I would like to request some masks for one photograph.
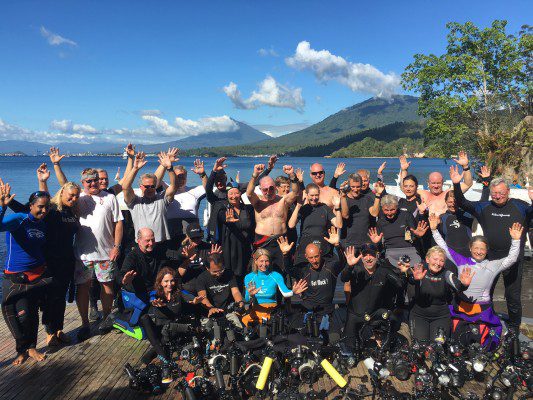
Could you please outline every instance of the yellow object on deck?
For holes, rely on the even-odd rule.
[[[266,356],[263,363],[260,374],[257,381],[256,386],[257,390],[263,390],[265,386],[266,382],[268,378],[269,372],[273,362],[273,359],[267,356]]]
[[[347,382],[332,365],[327,359],[323,359],[320,364],[332,379],[336,382],[338,386],[342,388],[347,385]]]

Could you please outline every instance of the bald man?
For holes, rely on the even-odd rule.
[[[333,204],[333,197],[338,196],[338,191],[335,189],[325,185],[325,171],[323,165],[318,163],[313,163],[310,168],[310,175],[312,182],[316,184],[320,189],[320,193],[319,202],[323,203],[333,209],[335,208]]]
[[[418,190],[418,194],[421,196],[421,200],[428,206],[429,214],[433,213],[439,215],[444,214],[447,209],[445,198],[446,194],[450,189],[444,191],[443,188],[444,179],[441,173],[437,172],[433,172],[429,174],[427,183],[429,190]],[[464,193],[473,185],[473,180],[469,164],[469,160],[466,152],[460,151],[457,159],[453,159],[456,163],[462,167],[464,172],[464,181],[460,184],[462,193]],[[408,175],[408,169],[411,163],[407,161],[405,156],[400,156],[401,176],[402,179]]]
[[[259,187],[262,194],[260,197],[254,192],[257,178],[261,175],[265,168],[265,164],[258,164],[254,166],[252,178],[249,182],[247,188],[246,193],[250,202],[254,209],[256,222],[254,248],[265,248],[269,250],[272,257],[271,262],[276,269],[282,269],[283,265],[283,259],[277,243],[277,238],[287,233],[287,220],[289,207],[295,202],[300,193],[300,184],[295,175],[293,167],[289,165],[283,166],[284,173],[288,175],[291,183],[291,192],[280,197],[276,192],[276,188],[274,180],[268,176],[262,178],[259,183]]]

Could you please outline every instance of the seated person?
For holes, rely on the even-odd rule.
[[[206,271],[200,274],[196,280],[196,287],[198,295],[203,297],[202,305],[206,307],[208,311],[207,316],[210,317],[225,313],[229,304],[235,302],[240,308],[244,308],[244,302],[234,275],[232,271],[224,267],[224,260],[221,254],[215,253],[208,257],[209,264]],[[224,314],[225,318],[238,328],[242,328],[242,324],[239,317],[236,312],[231,312]]]
[[[162,341],[161,331],[164,325],[179,320],[180,316],[191,314],[185,309],[188,304],[197,305],[204,299],[200,296],[194,297],[184,295],[178,288],[176,281],[176,271],[167,267],[163,267],[158,273],[153,288],[155,292],[147,313],[141,316],[139,321],[146,333],[148,339],[158,357],[162,362],[163,373],[162,378],[162,383],[168,383],[172,381],[170,370],[172,354]]]
[[[520,252],[520,242],[523,229],[521,224],[515,223],[509,229],[509,233],[512,239],[511,246],[507,257],[495,260],[487,260],[488,242],[484,236],[474,236],[471,240],[469,246],[471,257],[465,257],[449,248],[437,229],[440,222],[440,217],[433,214],[429,218],[430,226],[434,239],[438,246],[445,250],[448,259],[456,265],[460,274],[466,268],[471,268],[474,273],[469,286],[459,297],[459,301],[450,307],[452,322],[452,337],[462,340],[466,344],[480,340],[482,346],[491,351],[498,347],[502,331],[501,321],[494,311],[490,292],[494,281],[501,272],[511,267],[516,261]],[[465,331],[469,329],[468,325],[479,325],[479,335],[470,335]],[[492,329],[494,335],[489,334]]]
[[[265,319],[269,319],[272,312],[277,306],[276,293],[278,289],[281,293],[284,298],[290,297],[294,294],[299,294],[307,289],[307,284],[303,279],[294,284],[292,290],[288,289],[281,274],[272,270],[270,265],[271,257],[270,252],[263,248],[259,248],[254,252],[253,257],[252,271],[245,276],[244,284],[246,289],[245,300],[252,303],[249,309],[249,313],[243,317],[242,322],[247,326],[252,322],[261,322]]]

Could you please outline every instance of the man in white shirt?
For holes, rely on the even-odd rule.
[[[78,202],[78,211],[80,227],[76,235],[74,247],[76,263],[74,280],[77,286],[77,305],[82,321],[82,326],[78,333],[78,340],[86,340],[90,335],[88,314],[89,302],[89,292],[92,278],[95,274],[102,288],[100,296],[104,318],[111,312],[113,297],[113,282],[116,269],[116,261],[120,253],[120,246],[123,232],[122,217],[116,197],[109,193],[100,190],[98,172],[90,168],[84,170],[81,175],[81,181],[83,189]]]

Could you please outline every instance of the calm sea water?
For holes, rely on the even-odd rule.
[[[271,176],[275,177],[282,174],[282,166],[289,164],[306,171],[305,182],[311,182],[308,173],[310,165],[314,162],[322,163],[326,172],[326,183],[332,176],[338,162],[346,162],[347,174],[362,168],[370,170],[374,181],[376,172],[383,161],[387,161],[387,165],[384,175],[385,183],[393,185],[399,170],[399,160],[392,158],[352,158],[348,159],[293,157],[284,157],[279,160]],[[6,182],[10,183],[18,201],[26,202],[30,194],[38,188],[36,177],[36,170],[42,162],[47,162],[49,169],[53,168],[48,157],[41,156],[37,157],[0,157],[0,177]],[[125,161],[120,157],[71,157],[63,159],[62,167],[68,179],[78,182],[82,169],[89,167],[106,169],[112,182],[119,166],[122,174],[125,169]],[[240,182],[248,181],[255,163],[267,163],[268,158],[258,158],[241,157],[227,159],[227,174],[235,179],[238,172],[240,173]],[[449,166],[444,159],[412,159],[411,170],[419,179],[420,183],[424,182],[428,174],[433,171],[440,171],[447,178]],[[5,259],[5,234],[1,233],[0,238],[0,263],[2,267]],[[156,157],[151,157],[142,171],[154,171],[158,165]],[[201,183],[200,178],[195,174],[189,171],[188,186],[195,186]],[[49,189],[52,194],[60,188],[53,173],[49,181]],[[178,162],[191,170],[194,158],[183,158]],[[214,158],[204,158],[207,174],[211,170],[215,160]],[[206,204],[203,200],[200,208],[202,216]]]

